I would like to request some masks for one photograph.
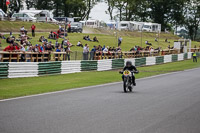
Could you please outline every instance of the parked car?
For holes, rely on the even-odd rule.
[[[34,17],[34,14],[28,13],[14,13],[11,18],[12,20],[16,20],[29,21],[35,21],[38,19]]]
[[[78,22],[75,22],[71,23],[71,32],[78,32],[82,33],[83,29],[82,23]]]

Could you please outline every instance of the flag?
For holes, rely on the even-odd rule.
[[[6,0],[6,5],[7,7],[10,3],[10,0]]]

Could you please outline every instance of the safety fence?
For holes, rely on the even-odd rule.
[[[161,56],[151,57],[134,58],[124,59],[113,59],[86,61],[67,61],[47,62],[1,62],[0,65],[0,78],[9,78],[30,77],[35,77],[44,75],[61,74],[75,73],[85,71],[102,71],[118,69],[122,69],[127,61],[131,61],[135,66],[140,67],[138,66],[154,65],[172,62],[180,61],[193,58],[192,57],[192,53],[187,53],[183,54],[178,54]],[[198,55],[196,56],[200,57],[200,52],[196,54]]]
[[[111,52],[90,52],[86,54],[83,57],[83,53],[78,51],[70,52],[14,52],[0,51],[0,62],[43,62],[56,61],[83,60],[97,60],[110,59],[135,58],[146,57],[163,55],[176,54],[180,53],[179,52],[178,50],[166,50],[158,51],[160,50],[155,50],[153,51],[135,51]]]

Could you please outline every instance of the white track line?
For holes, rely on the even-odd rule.
[[[113,85],[121,83],[121,81],[119,82],[110,83],[99,85],[91,86],[78,88],[74,88],[60,91],[50,92],[41,94],[37,94],[33,95],[25,96],[13,98],[0,100],[0,102],[10,101],[13,100],[17,100],[27,98],[42,96],[47,95],[62,93],[66,92],[75,91],[86,89],[100,87]],[[136,81],[148,79],[156,78],[158,77],[170,75],[182,72],[192,71],[195,70],[200,69],[200,68],[196,68],[192,69],[189,69],[187,70],[174,72],[162,74],[148,77],[137,79],[136,80]]]

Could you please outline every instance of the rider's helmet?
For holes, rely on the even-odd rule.
[[[127,61],[126,63],[126,67],[131,67],[132,66],[132,62],[131,61]]]

